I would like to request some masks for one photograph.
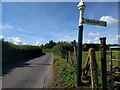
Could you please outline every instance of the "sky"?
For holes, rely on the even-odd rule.
[[[74,40],[78,41],[78,33],[79,27],[78,29],[79,21],[79,11],[77,7],[78,3],[79,2],[2,2],[2,24],[0,27],[2,30],[2,35],[0,35],[0,39],[2,38],[6,41],[8,41],[13,43],[17,45],[39,45],[47,43],[51,40],[55,41],[56,42],[61,41],[65,41],[69,42]],[[85,2],[86,7],[84,13],[84,18],[94,19],[98,20],[107,21],[107,27],[103,27],[99,26],[91,25],[84,24],[83,37],[83,43],[100,43],[100,42],[99,38],[106,37],[107,39],[107,44],[113,44],[118,43],[118,38],[120,38],[120,35],[118,35],[118,3],[116,2]]]

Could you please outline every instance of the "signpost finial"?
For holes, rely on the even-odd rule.
[[[83,15],[85,14],[83,14],[86,7],[83,1],[81,0],[77,6],[77,7],[80,12],[79,22],[79,26],[82,26],[83,24]]]
[[[83,1],[81,0],[78,5],[77,4],[78,9],[85,9],[86,6],[85,5]]]

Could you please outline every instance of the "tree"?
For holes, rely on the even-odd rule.
[[[50,43],[45,44],[44,48],[52,48],[56,45],[55,41],[54,43],[52,39],[51,41],[48,42]]]

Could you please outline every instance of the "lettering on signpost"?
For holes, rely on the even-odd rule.
[[[107,25],[108,24],[104,21],[102,21],[90,19],[83,18],[83,24],[87,24],[94,25],[102,26],[106,27]]]

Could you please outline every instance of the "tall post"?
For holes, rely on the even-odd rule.
[[[79,32],[78,39],[78,43],[77,56],[77,86],[78,88],[81,84],[81,80],[82,70],[82,36],[83,30],[83,26],[79,26]]]
[[[79,30],[78,39],[78,43],[77,56],[77,67],[76,71],[77,69],[76,74],[77,74],[76,77],[76,86],[79,87],[81,86],[81,82],[82,68],[82,43],[83,29],[83,15],[85,14],[83,14],[86,6],[84,4],[82,1],[83,0],[81,0],[79,4],[77,6],[80,11],[79,24]]]
[[[106,62],[106,37],[102,37],[104,38],[100,38],[101,46],[100,44],[101,52],[101,60],[102,74],[102,83],[103,81],[102,85],[103,83],[102,87],[103,85],[103,90],[107,90],[107,75]]]

